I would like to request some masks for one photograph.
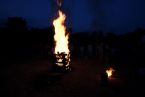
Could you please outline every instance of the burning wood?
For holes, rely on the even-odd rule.
[[[70,70],[69,64],[70,62],[70,54],[66,54],[62,52],[63,53],[54,54],[55,56],[54,55],[55,59],[54,64],[54,69],[57,71],[65,71]]]

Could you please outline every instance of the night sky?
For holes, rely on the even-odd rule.
[[[133,31],[137,28],[140,27],[145,28],[145,0],[63,0],[62,7],[62,8],[65,13],[67,17],[66,23],[68,27],[72,27],[73,31],[73,32],[92,31],[99,31],[110,32],[121,33]],[[47,27],[51,25],[57,10],[56,0],[1,0],[0,3],[0,25],[3,25],[4,22],[8,16],[15,16],[22,17],[26,19],[29,27],[37,27],[42,28]]]

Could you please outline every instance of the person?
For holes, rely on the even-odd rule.
[[[108,76],[106,72],[106,70],[104,70],[101,72],[100,81],[100,85],[103,86],[108,86],[109,81],[108,80]]]

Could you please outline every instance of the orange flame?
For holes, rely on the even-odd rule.
[[[64,62],[67,62],[66,66],[68,66],[70,61],[70,55],[69,51],[70,53],[68,45],[69,43],[68,39],[69,37],[69,33],[66,33],[66,28],[64,24],[66,18],[65,14],[63,14],[59,9],[58,14],[58,18],[53,21],[53,23],[55,30],[54,41],[55,39],[55,47],[54,54],[56,54],[56,57],[58,62],[61,62],[56,64],[59,66],[63,66],[64,64],[61,63],[62,61],[63,60],[61,55],[61,57],[58,55],[57,54],[62,54],[60,53],[66,54],[65,58],[68,60]]]
[[[108,68],[110,69],[106,70],[106,72],[109,78],[110,76],[111,78],[113,71],[114,73],[114,69],[112,68]]]
[[[66,18],[65,14],[63,14],[59,9],[58,14],[59,15],[58,18],[53,21],[53,23],[55,30],[54,41],[55,39],[55,49],[54,53],[57,54],[58,53],[62,53],[62,52],[66,54],[69,54],[69,50],[68,45],[69,41],[68,43],[68,39],[69,37],[67,33],[66,35],[66,28],[64,24]]]

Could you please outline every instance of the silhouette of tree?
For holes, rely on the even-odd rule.
[[[26,29],[27,28],[27,24],[26,20],[20,17],[8,17],[8,19],[6,23],[6,27],[10,28],[11,29]]]

